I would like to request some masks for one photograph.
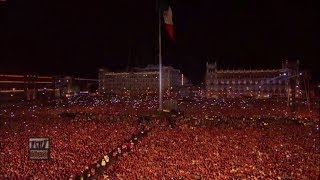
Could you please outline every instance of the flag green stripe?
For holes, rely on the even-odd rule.
[[[160,11],[164,11],[167,10],[170,4],[170,0],[159,0],[160,6],[159,5]]]

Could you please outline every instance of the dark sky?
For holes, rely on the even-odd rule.
[[[129,1],[125,0],[113,1],[64,1],[42,0],[7,0],[7,3],[0,2],[0,71],[10,73],[73,74],[82,74],[82,76],[96,76],[98,67],[106,67],[112,70],[119,70],[124,69],[128,66],[143,66],[157,63],[157,15],[154,1],[150,0]],[[303,67],[312,70],[314,79],[319,78],[320,41],[319,10],[316,5],[316,1],[305,1],[285,3],[280,0],[259,1],[255,0],[232,1],[196,0],[176,0],[172,2],[176,32],[176,44],[172,43],[164,32],[163,37],[164,63],[180,69],[196,83],[204,78],[205,62],[217,60],[220,67],[232,69],[245,68],[279,68],[283,59],[294,60],[299,59]]]

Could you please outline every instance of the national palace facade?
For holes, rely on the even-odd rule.
[[[99,74],[99,91],[101,95],[106,94],[132,95],[145,94],[154,94],[158,93],[159,89],[159,70],[157,66],[150,65],[144,68],[134,68],[128,72],[111,72],[106,69],[100,69]],[[183,85],[184,77],[179,70],[174,68],[170,66],[164,66],[163,71],[162,82],[164,91],[171,89],[177,89]]]
[[[217,63],[209,64],[208,62],[206,65],[206,78],[205,82],[206,86],[206,93],[208,97],[228,96],[229,97],[245,96],[262,98],[275,97],[280,97],[295,98],[302,97],[305,90],[306,85],[305,76],[306,73],[299,70],[299,61],[295,62],[290,62],[286,61],[282,63],[282,67],[277,69],[249,70],[222,70],[218,69]]]

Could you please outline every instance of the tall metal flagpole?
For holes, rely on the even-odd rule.
[[[159,111],[162,111],[163,109],[163,90],[162,85],[163,87],[162,80],[162,49],[161,32],[161,10],[159,2],[159,0],[157,0],[158,14],[158,33],[159,51]]]

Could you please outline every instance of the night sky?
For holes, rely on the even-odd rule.
[[[36,0],[9,0],[0,3],[0,72],[9,73],[33,73],[53,75],[68,74],[86,77],[95,77],[99,68],[104,67],[114,70],[124,70],[129,66],[144,66],[157,63],[157,15],[155,1],[150,0],[128,1],[124,0],[110,1],[70,1]],[[286,59],[294,61],[299,58],[303,67],[309,69],[313,74],[313,79],[319,79],[320,43],[320,21],[319,14],[320,10],[316,8],[316,1],[305,1],[285,3],[280,0],[259,1],[255,0],[232,1],[194,0],[176,0],[172,2],[176,33],[176,43],[171,42],[166,33],[163,34],[164,63],[180,69],[195,83],[200,82],[204,79],[205,62],[217,60],[220,67],[225,69],[254,68],[277,68],[281,66],[281,61]]]

